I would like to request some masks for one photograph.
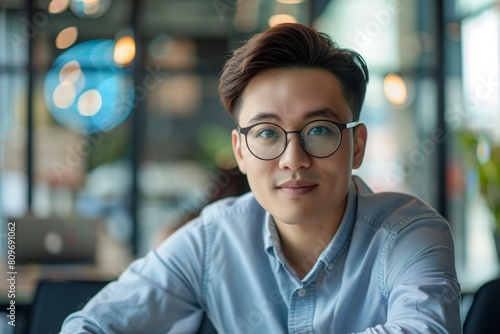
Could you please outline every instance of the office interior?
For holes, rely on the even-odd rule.
[[[140,257],[161,243],[176,226],[225,190],[233,178],[239,178],[231,148],[230,133],[236,124],[220,105],[217,92],[218,77],[225,60],[249,36],[281,22],[301,22],[329,34],[339,45],[357,50],[366,60],[371,76],[361,119],[368,127],[369,137],[364,165],[357,171],[375,191],[399,191],[416,195],[435,207],[451,223],[456,245],[456,265],[466,304],[481,285],[499,275],[500,241],[500,0],[69,0],[0,0],[0,168],[1,272],[8,273],[9,223],[16,223],[16,249],[20,252],[16,264],[16,302],[20,310],[30,305],[39,279],[114,280],[133,259]],[[7,288],[2,282],[0,304],[8,305]]]

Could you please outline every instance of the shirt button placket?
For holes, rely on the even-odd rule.
[[[291,299],[289,318],[289,333],[297,333],[305,334],[314,333],[313,328],[314,309],[315,305],[314,292],[315,294],[314,283],[305,288],[301,288],[294,291]]]

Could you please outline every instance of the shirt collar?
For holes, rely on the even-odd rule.
[[[275,247],[279,251],[281,251],[279,234],[275,223],[273,218],[267,210],[265,215],[264,234],[264,243],[266,252],[270,255],[274,255],[273,250]]]
[[[335,262],[338,257],[343,253],[348,246],[350,242],[357,212],[357,189],[354,181],[351,179],[349,190],[347,196],[347,202],[345,211],[339,227],[335,235],[318,259],[327,265],[330,263]]]
[[[318,259],[326,264],[326,265],[335,261],[338,256],[346,249],[350,242],[351,237],[356,215],[357,207],[357,190],[353,180],[351,180],[349,190],[347,196],[347,200],[346,209],[338,230],[334,237],[327,246]],[[279,235],[275,222],[270,213],[266,211],[263,233],[265,249],[268,254],[280,258],[282,254]]]

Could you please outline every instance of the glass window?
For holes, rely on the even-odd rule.
[[[14,9],[0,8],[0,217],[5,217],[11,215],[23,215],[27,212],[26,191],[27,178],[26,173],[26,100],[27,72],[26,68],[27,58],[27,40],[22,22],[22,12]]]
[[[500,179],[498,173],[500,166],[499,154],[500,150],[500,124],[498,84],[500,76],[500,32],[500,16],[497,8],[493,7],[466,18],[462,23],[463,80],[462,89],[462,101],[449,116],[450,125],[456,133],[461,145],[458,149],[466,174],[464,245],[465,246],[464,263],[460,269],[465,289],[475,289],[482,283],[498,275],[500,259],[497,255],[494,239],[495,221],[493,210],[498,210],[500,203],[493,193],[500,193]]]

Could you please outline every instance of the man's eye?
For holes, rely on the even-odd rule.
[[[326,127],[322,126],[318,126],[313,128],[308,131],[307,135],[318,136],[322,136],[327,135],[332,131]]]
[[[278,137],[279,135],[277,132],[271,129],[263,129],[258,132],[257,136],[260,137],[268,139],[271,138]]]

